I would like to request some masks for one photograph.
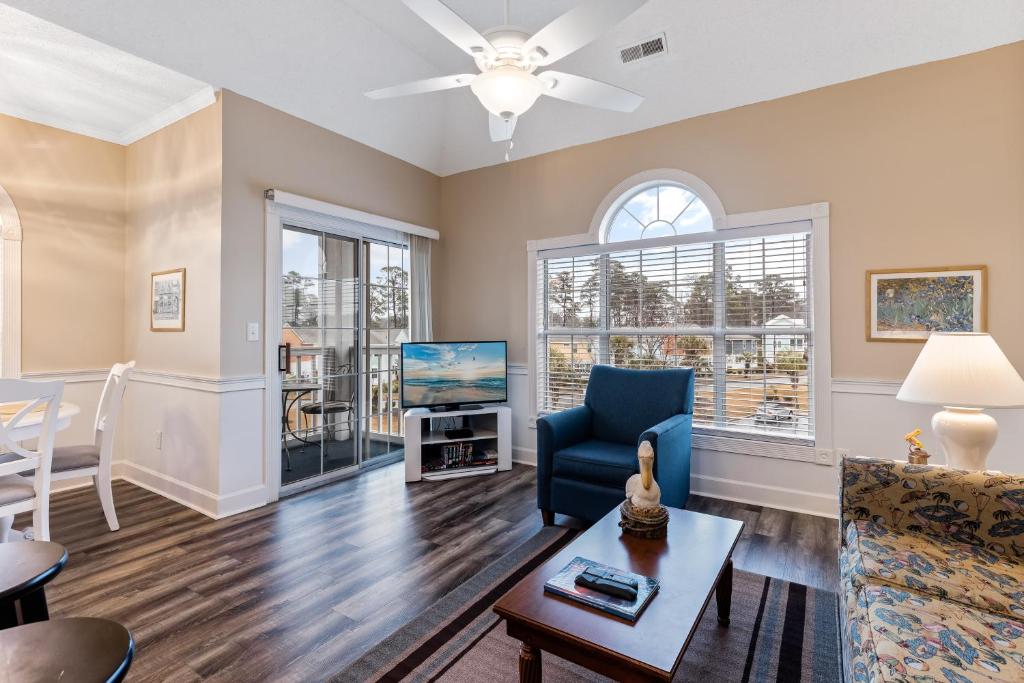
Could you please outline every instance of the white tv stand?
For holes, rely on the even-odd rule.
[[[403,416],[405,431],[404,447],[406,483],[424,480],[437,480],[496,473],[494,472],[511,470],[511,410],[508,406],[486,406],[476,409],[432,412],[424,408],[408,409]],[[445,446],[454,446],[464,444],[476,454],[475,460],[480,460],[484,449],[497,451],[496,464],[474,464],[468,455],[463,458],[464,462],[445,462],[444,451]],[[474,436],[450,439],[444,435],[443,418],[454,418],[472,431]]]

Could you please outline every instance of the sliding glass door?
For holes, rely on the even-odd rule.
[[[302,488],[372,461],[379,462],[399,456],[402,448],[398,390],[399,345],[408,339],[408,268],[406,247],[287,225],[282,231],[281,330],[280,348],[281,394],[281,487]]]
[[[364,429],[364,452],[367,459],[389,455],[402,448],[402,423],[400,409],[400,352],[402,343],[409,341],[409,283],[408,248],[375,242],[366,242],[364,253],[365,271],[368,275],[365,287],[367,307],[367,325],[364,331],[363,344],[366,371],[365,378],[366,414]]]

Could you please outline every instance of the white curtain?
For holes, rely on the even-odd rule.
[[[431,239],[426,237],[410,235],[409,239],[410,255],[410,328],[411,342],[432,341],[431,288]]]

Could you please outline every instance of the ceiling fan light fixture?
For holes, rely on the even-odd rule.
[[[545,84],[537,77],[517,67],[508,66],[498,68],[482,73],[471,82],[470,87],[476,97],[488,111],[506,120],[512,116],[518,116],[530,109],[545,88]]]

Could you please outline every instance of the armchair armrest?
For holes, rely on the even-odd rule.
[[[550,480],[552,472],[553,455],[556,451],[591,438],[592,411],[584,405],[544,416],[537,420],[537,468],[538,506],[542,509],[551,510],[550,494]]]
[[[900,461],[866,458],[846,458],[841,462],[840,495],[841,529],[844,533],[848,524],[856,520],[870,520],[894,529],[929,532],[958,542],[984,546],[996,552],[1019,556],[1024,555],[1024,477],[996,472],[956,470],[934,465],[916,465]]]
[[[639,437],[638,444],[646,440],[651,444],[655,454],[654,475],[662,491],[662,503],[674,507],[684,507],[689,494],[692,429],[692,414],[677,414],[646,430]]]

